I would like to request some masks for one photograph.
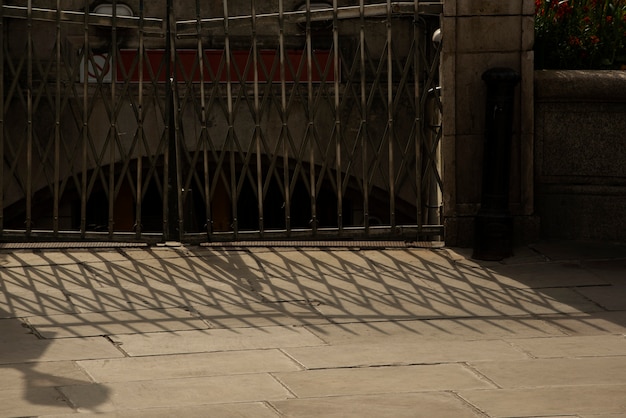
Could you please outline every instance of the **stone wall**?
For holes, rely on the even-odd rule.
[[[541,219],[542,238],[550,239],[580,239],[626,241],[626,113],[626,71],[537,71],[535,75],[535,150],[536,210]]]
[[[516,94],[514,130],[511,157],[510,204],[511,212],[515,216],[516,229],[515,240],[521,242],[533,240],[537,233],[536,220],[533,216],[533,76],[534,0],[444,0],[443,35],[442,77],[444,109],[443,122],[444,130],[443,147],[444,173],[444,214],[447,244],[457,246],[471,246],[473,242],[474,217],[480,207],[484,130],[485,86],[481,78],[483,72],[492,67],[507,67],[518,71],[522,78]]]

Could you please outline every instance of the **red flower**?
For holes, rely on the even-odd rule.
[[[569,14],[573,11],[573,7],[568,4],[567,0],[566,0],[559,2],[555,17],[557,18],[555,19],[560,19],[564,17],[565,15]]]
[[[575,36],[570,36],[569,41],[568,41],[571,46],[580,46],[581,44],[581,42],[579,38]]]
[[[615,68],[622,63],[626,50],[624,43],[626,36],[626,0],[534,0],[537,10],[535,23],[536,39],[538,50],[542,52],[541,58],[549,66],[568,68]]]

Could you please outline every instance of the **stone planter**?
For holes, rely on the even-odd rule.
[[[542,237],[548,239],[577,239],[626,241],[626,71],[551,71],[543,70],[535,72],[535,209],[541,220]]]

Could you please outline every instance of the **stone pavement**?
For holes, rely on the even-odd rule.
[[[402,248],[376,249],[332,248],[221,248],[177,246],[0,250],[0,416],[5,417],[303,417],[626,417],[626,246],[588,243],[543,243],[517,250],[515,257],[499,262],[471,261],[469,250]]]

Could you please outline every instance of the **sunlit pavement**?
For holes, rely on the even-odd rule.
[[[471,260],[469,249],[376,248],[210,247],[174,245],[147,247],[42,248],[0,249],[0,416],[197,417],[577,417],[591,418],[626,416],[626,246],[597,243],[541,243],[516,250],[515,256],[498,263]]]

